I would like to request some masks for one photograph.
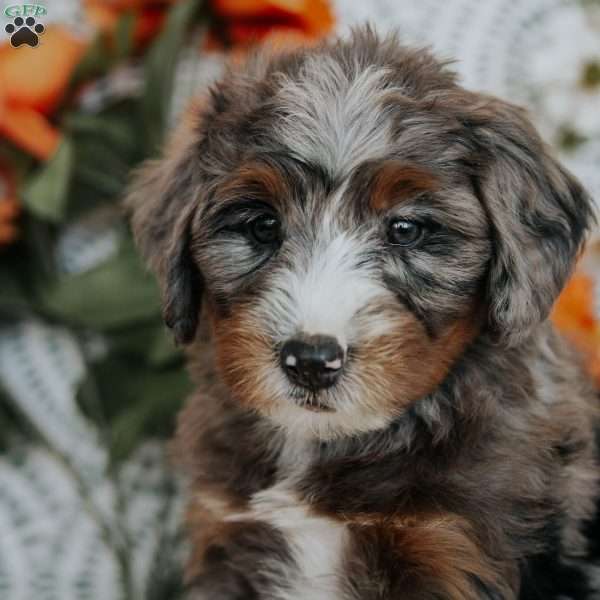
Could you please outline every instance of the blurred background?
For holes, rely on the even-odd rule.
[[[180,572],[186,544],[180,528],[182,485],[169,466],[166,441],[173,432],[174,418],[190,388],[180,355],[162,325],[156,285],[138,261],[120,205],[130,169],[153,155],[192,95],[218,77],[227,60],[240,61],[252,46],[267,38],[283,44],[308,44],[368,20],[383,30],[398,28],[407,42],[430,45],[442,56],[453,57],[464,86],[495,94],[528,107],[543,136],[600,201],[600,1],[576,0],[57,0],[22,3],[2,0],[0,6],[0,532],[0,599],[13,600],[177,599],[180,594]],[[600,382],[600,305],[594,284],[600,269],[599,234],[595,232],[577,272],[554,309],[553,320],[582,351],[590,370]]]

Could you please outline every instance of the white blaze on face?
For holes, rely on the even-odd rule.
[[[357,263],[360,258],[361,247],[359,241],[341,232],[330,240],[319,240],[310,259],[307,268],[289,273],[289,289],[297,308],[294,317],[298,330],[309,335],[315,334],[329,335],[337,339],[341,346],[346,349],[352,336],[351,323],[353,316],[381,293],[381,287],[371,274],[360,269]]]
[[[262,313],[272,324],[276,336],[280,342],[300,333],[311,335],[326,335],[335,338],[345,351],[355,340],[358,333],[358,325],[355,318],[359,312],[383,297],[389,297],[390,292],[382,284],[378,268],[365,262],[365,256],[373,242],[366,239],[364,234],[342,231],[336,227],[331,214],[325,216],[310,248],[298,247],[298,258],[291,267],[286,267],[278,272],[273,283],[273,290],[265,295]],[[337,369],[342,365],[334,361],[327,367]]]
[[[275,347],[299,334],[332,336],[346,350],[390,332],[390,313],[384,308],[397,303],[393,293],[383,284],[379,260],[365,260],[376,248],[377,242],[363,230],[347,231],[336,220],[339,210],[338,199],[343,198],[340,192],[336,199],[332,199],[329,211],[322,217],[318,231],[302,240],[289,240],[287,247],[289,266],[282,266],[274,274],[262,298],[253,313],[253,321]],[[323,391],[325,401],[335,408],[335,412],[312,412],[296,404],[290,394],[293,388],[274,356],[268,367],[257,374],[263,386],[276,400],[268,411],[272,419],[297,435],[327,439],[339,435],[381,428],[389,421],[390,415],[379,414],[378,407],[365,402],[365,391],[349,369],[337,385]],[[335,360],[326,366],[332,369],[341,368],[341,362]]]

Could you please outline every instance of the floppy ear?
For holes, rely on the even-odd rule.
[[[496,100],[489,100],[475,109],[470,126],[475,133],[477,150],[475,183],[482,202],[488,212],[494,234],[494,254],[490,267],[487,293],[490,313],[490,326],[503,342],[514,344],[525,338],[535,326],[548,317],[554,302],[569,277],[588,230],[594,219],[591,200],[576,179],[553,158],[527,118],[525,111],[513,105]]]
[[[192,342],[196,331],[200,310],[203,285],[201,273],[193,261],[189,248],[190,224],[200,197],[200,189],[196,155],[198,142],[197,119],[191,117],[185,119],[161,159],[148,161],[135,174],[124,205],[131,216],[131,224],[135,239],[142,256],[148,265],[158,276],[163,298],[163,317],[167,326],[171,329],[178,344]]]

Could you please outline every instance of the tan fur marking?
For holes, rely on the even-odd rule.
[[[287,195],[287,186],[284,177],[274,168],[264,163],[256,161],[241,166],[226,184],[217,189],[217,201],[226,201],[238,198],[258,199],[277,204],[283,201]]]
[[[433,192],[440,188],[439,178],[429,170],[417,165],[390,160],[385,163],[376,176],[370,199],[371,207],[377,211],[385,211],[398,203],[415,197],[427,192]]]
[[[479,320],[471,314],[452,324],[435,339],[431,339],[424,330],[423,326],[413,314],[405,312],[394,317],[390,315],[390,333],[365,342],[356,349],[355,361],[356,377],[362,382],[366,393],[364,402],[379,404],[379,410],[390,410],[398,414],[415,400],[424,396],[437,387],[447,374],[456,359],[476,336],[481,326]]]
[[[397,516],[386,519],[377,516],[360,518],[350,528],[355,537],[356,545],[353,550],[368,555],[375,564],[368,564],[372,568],[377,568],[377,562],[383,561],[388,565],[396,564],[392,593],[402,590],[402,597],[411,600],[426,597],[442,597],[454,600],[477,600],[482,596],[477,581],[503,592],[503,598],[515,598],[515,593],[506,582],[511,570],[507,565],[496,562],[484,554],[476,540],[471,525],[465,520],[457,515],[445,514],[424,516]],[[349,554],[347,558],[351,563],[353,557]],[[380,548],[386,548],[383,554]]]
[[[220,320],[210,317],[216,343],[216,361],[217,367],[237,400],[247,407],[255,409],[267,408],[272,402],[269,391],[261,379],[261,374],[266,369],[279,367],[270,359],[273,355],[273,351],[267,339],[260,335],[260,330],[240,311],[230,319]]]

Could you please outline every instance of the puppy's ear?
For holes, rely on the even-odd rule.
[[[528,120],[525,111],[513,105],[496,100],[489,100],[478,106],[471,115],[475,119],[470,124],[476,137],[475,185],[491,220],[494,237],[494,255],[490,268],[487,294],[489,303],[491,329],[506,343],[513,344],[527,336],[535,326],[548,317],[554,302],[569,277],[588,230],[594,219],[591,200],[576,179],[555,160]]]
[[[158,276],[163,298],[163,317],[167,326],[171,329],[178,344],[188,343],[193,340],[197,328],[203,288],[202,275],[192,259],[189,246],[190,225],[200,198],[200,189],[197,164],[198,126],[194,113],[190,112],[167,147],[161,159],[148,161],[135,174],[125,204],[131,218],[131,224],[135,239],[142,256],[148,265]]]

